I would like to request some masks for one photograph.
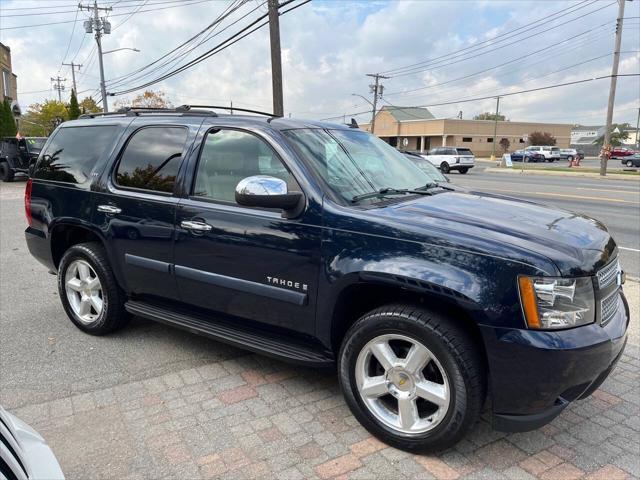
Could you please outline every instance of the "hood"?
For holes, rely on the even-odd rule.
[[[563,276],[592,275],[596,269],[609,262],[616,253],[615,243],[604,225],[600,222],[587,216],[505,196],[473,191],[457,190],[420,197],[370,210],[374,215],[384,217],[388,221],[405,224],[409,228],[419,228],[422,234],[432,237],[442,234],[462,248],[470,248],[467,244],[479,239],[490,245],[496,245],[495,253],[507,245],[546,257],[554,263]]]

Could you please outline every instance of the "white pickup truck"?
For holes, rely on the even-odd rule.
[[[420,155],[442,171],[442,173],[448,173],[453,170],[457,170],[462,174],[466,174],[469,170],[475,166],[475,157],[472,151],[468,148],[446,147],[439,147],[431,150],[426,154],[422,153]]]
[[[561,160],[561,155],[559,147],[549,146],[530,146],[525,148],[525,152],[526,151],[536,152],[544,156],[545,160],[548,162],[553,162],[557,160]]]

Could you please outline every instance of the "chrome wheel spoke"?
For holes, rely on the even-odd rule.
[[[66,282],[67,287],[76,292],[78,292],[82,291],[82,283],[80,279],[76,278],[72,278]]]
[[[100,288],[100,282],[97,276],[95,277],[90,279],[86,285],[88,289],[92,290],[92,291]]]
[[[449,397],[445,386],[437,383],[426,380],[423,380],[416,384],[416,394],[420,397],[440,407],[448,405]]]
[[[93,295],[89,297],[89,301],[90,303],[93,307],[96,313],[98,314],[100,313],[102,309],[103,303],[102,299],[98,296],[97,295]]]
[[[398,361],[397,357],[391,348],[387,341],[382,341],[376,343],[371,346],[371,352],[382,366],[385,371],[386,371],[393,367]]]
[[[91,302],[89,298],[85,296],[83,296],[80,302],[79,307],[79,312],[78,312],[80,316],[85,316],[91,313]]]
[[[389,393],[385,377],[383,376],[378,376],[376,377],[369,377],[365,379],[364,383],[361,388],[361,391],[364,396],[371,398],[376,398],[385,395]]]
[[[417,374],[422,371],[427,364],[430,359],[430,354],[426,347],[420,344],[415,343],[411,348],[405,360],[404,366],[405,370],[414,374]]]
[[[82,263],[79,262],[77,267],[79,276],[81,281],[88,282],[91,278],[90,268],[87,263],[82,262]]]
[[[420,419],[415,399],[409,398],[402,398],[398,400],[398,420],[401,427],[405,429],[411,429]]]

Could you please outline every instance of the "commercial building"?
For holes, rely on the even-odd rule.
[[[488,156],[492,155],[495,122],[490,120],[464,120],[456,118],[435,118],[428,109],[412,107],[391,107],[385,106],[376,115],[374,133],[386,142],[403,150],[427,151],[433,148],[443,146],[455,146],[469,148],[478,156]],[[501,154],[502,150],[499,142],[505,137],[510,143],[508,151],[512,151],[528,146],[525,137],[536,131],[549,133],[555,137],[559,148],[568,148],[570,143],[572,124],[506,121],[497,121],[496,154]],[[370,132],[370,123],[360,127]]]
[[[0,93],[2,96],[1,100],[7,100],[11,103],[17,101],[17,76],[12,72],[11,53],[10,48],[1,43],[0,44]]]

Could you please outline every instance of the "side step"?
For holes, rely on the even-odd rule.
[[[238,329],[224,323],[209,321],[183,313],[171,311],[143,302],[130,300],[125,303],[125,309],[131,314],[179,328],[248,350],[282,360],[289,361],[310,366],[327,367],[334,365],[334,360],[329,354],[300,344],[285,341],[261,332]]]

